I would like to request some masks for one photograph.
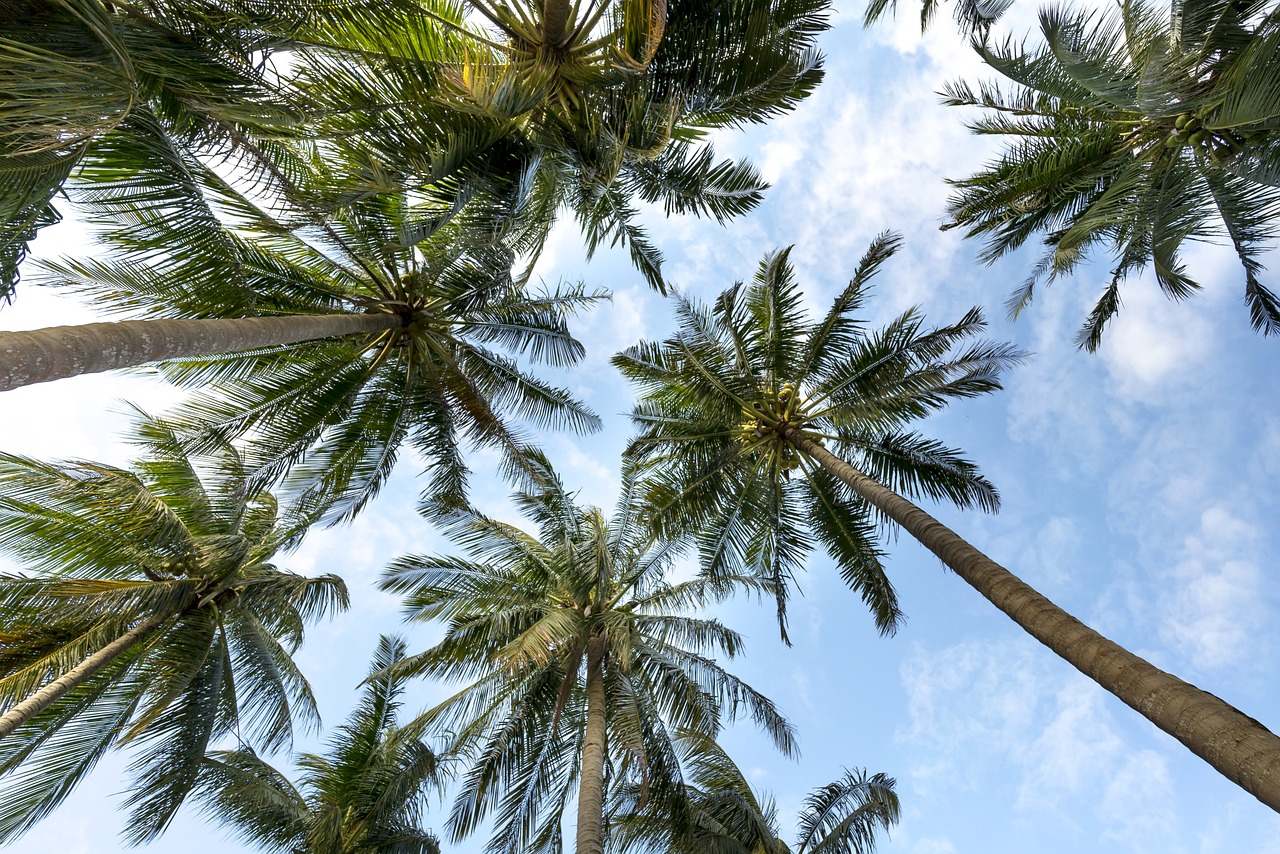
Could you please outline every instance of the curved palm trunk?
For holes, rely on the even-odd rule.
[[[398,315],[387,313],[370,314],[304,315],[234,319],[178,319],[122,321],[55,327],[32,331],[0,333],[0,391],[83,374],[124,368],[167,359],[218,355],[298,342],[396,328],[402,323]]]
[[[587,655],[586,689],[587,693],[587,722],[583,748],[578,804],[576,854],[604,854],[603,830],[603,777],[606,742],[605,692],[603,674],[605,644],[603,635],[589,640]]]
[[[901,525],[946,565],[1036,639],[1172,736],[1226,777],[1275,810],[1280,812],[1280,739],[1260,723],[1219,698],[1161,670],[1089,628],[912,503],[863,474],[805,436],[785,428],[787,438],[865,500]]]
[[[142,622],[118,638],[87,657],[83,661],[54,681],[39,690],[0,716],[0,739],[5,738],[20,726],[96,674],[145,637],[171,615],[162,615]]]

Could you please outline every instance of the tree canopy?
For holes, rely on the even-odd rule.
[[[1069,273],[1096,250],[1107,250],[1114,262],[1111,278],[1076,338],[1081,348],[1097,349],[1106,325],[1121,308],[1120,289],[1127,277],[1150,268],[1161,290],[1172,299],[1185,300],[1200,288],[1180,256],[1186,242],[1225,236],[1238,257],[1245,279],[1245,299],[1253,329],[1265,335],[1280,334],[1280,299],[1262,282],[1262,252],[1280,233],[1280,59],[1280,8],[1266,0],[1188,0],[1172,3],[1167,11],[1142,2],[1125,2],[1118,10],[1086,11],[1051,6],[1039,13],[1043,43],[1032,47],[1011,40],[977,45],[984,62],[1012,82],[1011,89],[953,83],[946,90],[948,104],[980,107],[988,112],[970,125],[976,132],[1014,138],[996,160],[969,178],[955,181],[947,225],[987,239],[981,258],[989,264],[1039,234],[1047,248],[1031,276],[1007,301],[1011,314],[1016,315],[1031,302],[1037,284]]]
[[[206,750],[218,738],[233,737],[269,750],[290,744],[295,718],[312,727],[320,722],[310,686],[293,661],[307,622],[347,606],[347,588],[337,576],[301,577],[274,566],[273,557],[296,546],[316,516],[307,504],[280,504],[272,494],[254,486],[240,454],[227,443],[198,456],[185,453],[169,424],[143,419],[136,438],[147,453],[132,471],[79,461],[53,465],[11,455],[0,455],[0,546],[38,573],[0,576],[0,615],[6,642],[0,660],[0,702],[10,706],[134,626],[146,627],[126,649],[34,714],[0,742],[0,774],[4,774],[0,836],[10,840],[52,811],[110,748],[123,747],[133,751],[127,840],[142,843],[162,833],[195,782]]]

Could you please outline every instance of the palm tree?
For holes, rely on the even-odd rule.
[[[344,198],[379,191],[387,179],[417,183],[447,216],[481,197],[519,216],[535,215],[550,224],[559,208],[569,209],[582,226],[588,253],[605,243],[627,245],[635,264],[653,286],[662,290],[661,254],[637,223],[637,200],[663,204],[666,211],[712,216],[722,222],[755,207],[765,186],[754,168],[745,162],[717,161],[712,146],[703,141],[708,131],[762,121],[793,108],[822,78],[814,37],[824,28],[828,0],[749,0],[710,4],[696,0],[584,0],[517,0],[513,2],[470,1],[408,9],[400,27],[373,27],[353,16],[334,41],[364,47],[363,66],[342,52],[332,64],[318,48],[297,81],[308,99],[328,109],[320,132],[351,165]]]
[[[404,194],[374,196],[344,208],[327,226],[294,233],[227,187],[230,226],[213,215],[179,222],[143,211],[132,228],[107,232],[108,258],[49,264],[51,280],[92,295],[97,303],[116,310],[192,319],[127,321],[0,335],[0,355],[17,338],[37,343],[5,367],[21,376],[27,364],[49,369],[54,352],[100,358],[162,347],[183,359],[165,369],[172,380],[202,388],[202,394],[173,417],[186,431],[219,440],[253,431],[250,462],[273,476],[306,455],[300,482],[318,483],[336,499],[335,515],[352,515],[378,490],[406,441],[427,458],[433,477],[428,490],[441,505],[460,502],[466,473],[458,445],[460,438],[504,447],[514,456],[519,439],[507,419],[520,416],[544,427],[566,424],[582,432],[598,429],[598,417],[566,392],[532,376],[490,345],[558,366],[572,365],[584,352],[567,328],[567,316],[606,296],[574,284],[537,292],[513,280],[510,271],[521,234],[503,235],[504,243],[475,238],[480,226],[461,219],[420,245],[411,234],[421,213]],[[85,341],[90,332],[131,343],[103,348]],[[263,333],[253,340],[234,337],[250,327]]]
[[[279,506],[272,494],[253,487],[239,454],[226,443],[197,458],[185,453],[172,429],[161,421],[143,420],[137,438],[148,454],[132,471],[81,461],[52,465],[0,454],[0,546],[40,574],[0,576],[0,619],[6,642],[0,657],[0,705],[9,709],[0,719],[0,774],[10,775],[0,792],[0,839],[13,839],[55,808],[106,751],[118,745],[136,748],[128,806],[134,809],[126,835],[132,843],[152,839],[165,828],[195,781],[208,745],[219,737],[251,738],[268,750],[289,744],[295,716],[311,724],[319,722],[310,688],[292,660],[308,621],[347,605],[346,588],[338,577],[303,578],[275,567],[272,556],[297,546],[314,517],[314,509],[296,503]]]
[[[887,830],[899,820],[900,809],[893,778],[846,769],[840,779],[811,791],[798,818],[796,844],[789,847],[781,838],[776,805],[753,790],[738,767],[714,740],[691,732],[676,739],[688,782],[683,787],[688,804],[683,824],[673,822],[671,816],[636,806],[633,793],[625,793],[616,806],[610,849],[622,854],[659,851],[668,854],[787,854],[871,854],[875,849],[877,829]]]
[[[745,711],[788,754],[795,750],[792,730],[770,701],[722,669],[715,657],[734,657],[741,650],[742,638],[715,620],[686,614],[743,586],[758,591],[767,586],[750,577],[708,577],[671,585],[665,575],[680,544],[654,537],[643,522],[643,502],[632,473],[624,472],[623,493],[612,521],[595,508],[579,508],[541,457],[537,486],[515,495],[516,503],[537,528],[538,537],[474,512],[455,515],[447,530],[475,559],[410,556],[390,566],[381,587],[407,596],[405,609],[413,620],[447,619],[444,639],[432,649],[408,658],[397,671],[470,682],[465,688],[424,715],[420,723],[452,734],[449,752],[468,764],[448,826],[455,841],[469,834],[496,808],[491,851],[561,851],[561,818],[577,782],[577,853],[604,854],[604,802],[611,786],[634,783],[658,806],[679,811],[679,770],[670,730],[690,730],[714,736],[725,720]]]
[[[386,672],[405,657],[404,641],[383,635],[372,660],[369,679],[359,705],[329,741],[327,755],[304,754],[296,760],[302,774],[298,787],[250,750],[216,752],[206,758],[194,793],[207,817],[233,828],[240,839],[267,851],[282,854],[440,854],[437,838],[420,824],[424,795],[436,783],[437,757],[412,729],[398,727],[396,719],[404,681]]]
[[[843,577],[870,607],[881,632],[892,632],[901,613],[882,565],[878,537],[885,526],[900,526],[1027,632],[1271,807],[1280,810],[1280,738],[1229,704],[1158,669],[1079,622],[898,493],[995,509],[997,493],[960,454],[905,428],[913,421],[940,409],[950,400],[997,391],[1000,372],[1021,357],[1008,346],[971,341],[984,327],[980,312],[972,309],[956,324],[926,330],[916,309],[905,312],[881,330],[868,332],[853,315],[864,301],[868,280],[899,245],[898,237],[883,235],[873,243],[852,279],[819,323],[806,319],[785,251],[766,257],[750,287],[736,285],[722,293],[711,311],[686,298],[677,299],[679,333],[663,343],[642,342],[614,358],[615,364],[642,389],[633,417],[640,430],[630,449],[655,478],[648,496],[663,532],[697,531],[707,573],[714,574],[744,563],[776,584],[781,623],[789,581],[817,540],[829,550]]]
[[[148,162],[194,152],[225,158],[230,152],[272,148],[279,139],[298,133],[303,105],[278,81],[265,57],[283,41],[297,7],[284,14],[270,4],[214,5],[172,0],[123,5],[94,0],[18,0],[0,6],[0,24],[6,36],[0,46],[0,77],[5,80],[0,116],[0,282],[0,295],[10,296],[26,246],[38,228],[59,218],[51,199],[71,174],[91,182],[112,168],[144,168]],[[169,193],[180,187],[154,180],[144,184],[149,193]]]
[[[1116,262],[1109,282],[1076,339],[1082,348],[1097,349],[1105,326],[1120,308],[1120,285],[1130,275],[1150,267],[1165,295],[1181,301],[1199,289],[1179,257],[1184,242],[1226,234],[1245,273],[1245,298],[1253,328],[1265,335],[1280,334],[1280,299],[1262,283],[1260,254],[1280,232],[1280,62],[1280,7],[1263,0],[1187,0],[1173,3],[1167,16],[1142,3],[1124,3],[1118,12],[1079,12],[1062,7],[1046,8],[1039,17],[1045,45],[1031,50],[1011,41],[977,48],[985,61],[1015,84],[1009,92],[987,84],[976,91],[961,82],[947,88],[947,104],[983,107],[991,112],[970,126],[977,132],[1015,137],[998,159],[968,179],[955,181],[946,228],[964,226],[968,235],[987,237],[982,259],[988,263],[1018,248],[1031,236],[1043,233],[1047,251],[1026,283],[1010,297],[1008,305],[1014,316],[1029,304],[1038,283],[1069,273],[1098,246],[1107,246]]]

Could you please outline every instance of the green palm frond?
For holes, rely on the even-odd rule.
[[[895,781],[883,774],[868,775],[863,771],[846,771],[841,778],[811,792],[797,821],[798,829],[797,854],[868,854],[875,849],[877,828],[886,831],[900,818],[899,802],[894,791]]]
[[[787,596],[811,551],[820,543],[835,559],[845,581],[865,600],[881,632],[892,633],[903,613],[885,572],[880,544],[889,522],[798,448],[787,429],[824,443],[865,472],[906,494],[994,511],[999,503],[994,489],[960,453],[903,428],[957,400],[997,391],[1002,371],[1022,358],[1013,347],[979,341],[986,323],[975,308],[952,325],[930,328],[916,309],[906,311],[879,330],[867,329],[857,315],[866,300],[870,280],[900,245],[900,237],[886,232],[873,241],[850,282],[817,323],[806,317],[786,250],[765,256],[750,284],[735,283],[709,307],[682,296],[674,298],[678,333],[664,342],[642,342],[614,357],[614,363],[638,388],[640,397],[632,415],[639,431],[628,450],[647,477],[646,495],[659,531],[695,537],[707,578],[755,576],[759,588],[773,593],[784,640]]]
[[[634,785],[619,792],[614,804],[613,851],[624,854],[661,851],[676,854],[869,854],[875,850],[877,830],[887,831],[901,817],[894,780],[885,775],[846,770],[838,780],[810,792],[797,819],[797,841],[793,849],[781,839],[776,804],[750,786],[741,770],[714,740],[701,733],[679,730],[673,739],[677,762],[683,769],[684,780],[672,805],[643,804]]]
[[[1242,262],[1251,326],[1266,336],[1280,331],[1276,299],[1262,283],[1257,257],[1275,238],[1280,206],[1280,102],[1277,97],[1280,9],[1269,3],[1232,4],[1211,0],[1173,2],[1167,14],[1146,3],[1127,3],[1114,12],[1082,12],[1059,6],[1040,13],[1041,45],[982,43],[977,49],[987,64],[1014,83],[1008,91],[983,83],[977,91],[960,82],[946,88],[946,103],[982,107],[987,113],[971,124],[972,130],[1011,138],[997,159],[969,178],[954,181],[947,228],[960,227],[986,241],[981,257],[989,263],[1039,235],[1047,249],[1026,284],[1008,302],[1014,316],[1031,302],[1037,284],[1065,276],[1097,251],[1109,252],[1115,261],[1112,277],[1077,338],[1078,345],[1094,351],[1119,306],[1123,280],[1150,268],[1158,285],[1171,299],[1184,300],[1199,288],[1180,258],[1186,242],[1227,237]]]
[[[964,34],[976,38],[986,37],[994,23],[1012,6],[1013,0],[955,0],[952,14],[958,28]],[[868,27],[884,18],[887,13],[897,14],[897,0],[868,0],[863,15],[863,25]],[[939,0],[922,0],[920,12],[921,32],[926,31],[935,19],[942,4]]]
[[[204,759],[194,793],[206,817],[232,828],[239,838],[283,854],[332,852],[338,850],[404,852],[408,854],[440,854],[435,835],[420,827],[426,794],[439,783],[437,757],[413,730],[397,725],[397,712],[404,678],[392,674],[405,655],[405,643],[396,637],[382,636],[371,662],[369,678],[356,708],[330,738],[326,755],[304,754],[297,761],[301,774],[297,785],[252,753],[244,750],[215,752]]]
[[[203,757],[213,741],[232,732],[271,750],[289,744],[295,720],[313,724],[318,720],[309,686],[292,661],[305,623],[346,605],[346,588],[334,576],[310,579],[280,571],[268,562],[277,551],[295,547],[316,509],[282,503],[250,484],[246,463],[230,444],[215,444],[196,456],[184,452],[172,425],[140,415],[135,440],[147,453],[131,471],[77,461],[53,465],[13,456],[1,458],[0,546],[41,573],[0,578],[0,619],[9,635],[0,663],[0,693],[6,707],[25,701],[37,688],[67,673],[129,632],[137,638],[44,705],[0,743],[0,771],[6,809],[0,819],[0,838],[13,838],[55,808],[106,751],[118,746],[133,752],[128,841],[143,842],[161,833],[198,779]]]
[[[102,260],[49,263],[45,279],[91,294],[100,305],[166,317],[242,317],[246,315],[376,313],[392,319],[392,327],[372,334],[177,361],[161,369],[175,382],[205,388],[201,397],[179,408],[172,418],[184,450],[205,455],[249,433],[245,464],[252,473],[244,488],[254,491],[289,474],[283,490],[291,502],[328,507],[330,522],[351,518],[379,492],[407,441],[425,454],[430,479],[426,494],[442,510],[465,504],[465,474],[459,444],[498,446],[512,467],[521,468],[524,439],[515,420],[588,432],[599,429],[599,417],[568,394],[533,375],[512,356],[562,367],[576,363],[585,351],[569,331],[568,320],[609,295],[577,284],[530,289],[511,276],[516,250],[460,220],[440,229],[430,242],[414,246],[401,239],[423,209],[403,191],[372,196],[339,210],[323,225],[294,230],[223,183],[216,198],[204,191],[218,177],[192,158],[177,158],[192,170],[192,209],[182,214],[167,199],[150,211],[144,198],[123,193],[117,213],[127,212],[134,226],[105,232],[102,241],[114,251]],[[160,252],[176,241],[187,247],[180,252]],[[163,186],[180,188],[179,175]]]
[[[375,29],[354,19],[330,27],[299,71],[299,87],[320,110],[320,133],[351,176],[335,203],[376,192],[389,175],[412,186],[439,211],[418,235],[475,211],[502,231],[521,219],[526,225],[525,249],[535,255],[560,210],[570,210],[581,225],[590,251],[606,243],[627,245],[637,267],[655,288],[664,289],[660,255],[636,221],[635,198],[662,202],[671,210],[728,219],[758,205],[764,185],[749,163],[715,162],[711,149],[697,144],[709,129],[762,121],[793,108],[821,79],[821,62],[813,43],[826,24],[825,0],[753,0],[724,4],[635,2],[545,3],[523,0],[514,4],[424,4],[407,12],[399,26]]]
[[[470,835],[488,818],[495,824],[488,848],[495,851],[556,850],[563,813],[581,779],[590,661],[601,661],[609,764],[660,792],[676,785],[656,777],[679,770],[670,761],[669,727],[689,728],[712,735],[738,715],[749,717],[787,754],[795,750],[794,732],[773,703],[723,669],[717,660],[741,654],[743,638],[716,621],[691,613],[742,588],[760,590],[756,578],[726,576],[671,586],[664,576],[684,544],[655,537],[648,529],[646,503],[633,466],[624,471],[623,495],[611,521],[595,508],[581,508],[540,452],[531,452],[526,484],[513,498],[538,535],[470,511],[455,514],[446,525],[453,540],[468,551],[467,558],[402,557],[388,568],[381,587],[404,596],[409,619],[446,621],[446,637],[434,647],[398,662],[388,673],[441,677],[466,686],[420,718],[417,725],[450,736],[449,750],[464,766],[448,828],[454,840]]]
[[[0,103],[0,174],[7,175],[5,201],[0,207],[0,291],[11,292],[26,243],[39,227],[57,219],[50,200],[69,178],[82,186],[106,180],[108,196],[124,193],[155,206],[166,200],[180,205],[192,198],[186,182],[171,184],[172,170],[158,169],[157,154],[182,152],[184,159],[201,155],[208,162],[231,155],[248,156],[249,173],[264,171],[262,154],[277,139],[294,134],[302,116],[296,93],[288,93],[260,59],[281,46],[281,36],[293,26],[288,13],[266,9],[232,11],[190,4],[148,4],[126,10],[91,0],[30,0],[8,4],[0,15],[6,36],[0,40],[0,72],[8,82]],[[87,203],[101,201],[90,188]]]

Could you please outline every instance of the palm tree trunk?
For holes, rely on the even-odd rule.
[[[146,620],[89,656],[56,680],[42,688],[0,716],[0,739],[5,738],[27,721],[47,708],[70,691],[81,685],[141,640],[172,615],[165,614]]]
[[[603,776],[606,745],[605,691],[603,673],[605,638],[601,635],[591,639],[588,644],[586,681],[587,701],[587,724],[583,747],[578,804],[576,854],[604,854],[603,829]]]
[[[784,427],[784,434],[795,446],[908,531],[946,565],[1036,639],[1176,739],[1220,773],[1280,813],[1280,738],[1260,723],[1219,698],[1165,672],[1089,628],[919,508],[828,452],[806,435]]]
[[[558,47],[566,36],[566,29],[570,8],[570,0],[544,0],[543,9],[543,43],[545,47]]]
[[[55,327],[32,331],[0,333],[0,391],[81,374],[118,369],[167,359],[218,355],[298,342],[395,328],[401,324],[400,316],[389,313],[368,314],[304,315],[234,319],[176,319],[124,321]]]

